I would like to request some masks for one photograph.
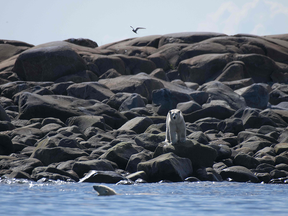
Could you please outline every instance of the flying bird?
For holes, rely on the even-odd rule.
[[[138,27],[135,29],[131,26],[129,27],[131,27],[133,32],[137,34],[137,31],[140,29],[146,29],[142,27]]]

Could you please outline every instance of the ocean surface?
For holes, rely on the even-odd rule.
[[[9,215],[9,216],[26,215],[91,215],[156,215],[230,215],[288,215],[288,185],[224,182],[162,183],[127,185],[104,184],[114,189],[120,195],[108,196],[98,196],[96,191],[93,190],[94,183],[68,183],[59,181],[53,182],[39,183],[21,180],[1,180],[0,181],[0,216]]]

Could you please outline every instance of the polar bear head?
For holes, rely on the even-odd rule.
[[[182,121],[183,117],[181,111],[177,109],[172,109],[174,110],[170,110],[169,113],[171,121],[177,121],[181,119]]]

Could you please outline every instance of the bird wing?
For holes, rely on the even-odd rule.
[[[134,29],[131,25],[130,27],[133,29]]]
[[[138,27],[137,26],[136,31],[139,29],[147,29],[143,27]]]

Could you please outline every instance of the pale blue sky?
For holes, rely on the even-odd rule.
[[[0,22],[0,39],[19,40],[36,45],[53,41],[64,40],[70,38],[88,38],[95,41],[100,45],[105,44],[123,39],[140,36],[164,34],[179,32],[196,32],[203,31],[224,33],[230,35],[240,33],[244,33],[260,35],[284,34],[288,33],[288,0],[189,0],[101,0],[0,0],[1,5]],[[131,31],[130,25],[135,27],[140,26],[147,28],[144,30],[139,30],[137,35]]]

